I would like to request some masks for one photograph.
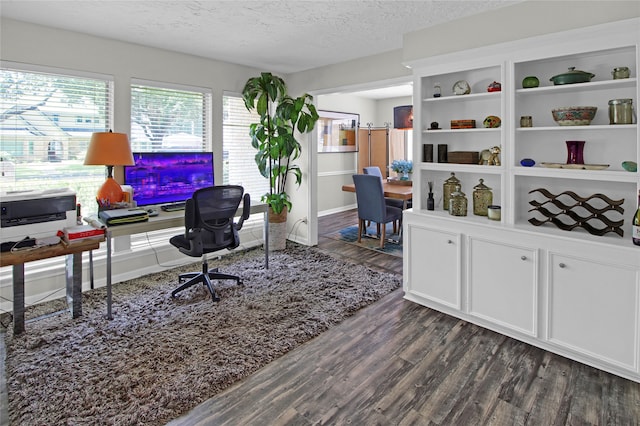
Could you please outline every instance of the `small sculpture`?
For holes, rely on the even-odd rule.
[[[496,92],[501,91],[501,83],[494,81],[488,86],[487,91],[490,92]]]
[[[494,165],[499,166],[501,165],[500,156],[501,150],[499,146],[495,146],[491,148],[490,149],[490,155],[487,161],[487,165]]]
[[[488,165],[488,161],[491,155],[491,153],[489,149],[485,149],[480,152],[479,164],[482,165]]]

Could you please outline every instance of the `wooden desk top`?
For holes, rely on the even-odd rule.
[[[383,182],[383,189],[385,197],[405,200],[412,200],[412,186],[398,185]],[[342,186],[342,190],[348,192],[355,192],[355,184],[347,184]]]
[[[26,248],[11,252],[3,252],[0,256],[0,267],[8,266],[65,255],[80,253],[86,251],[98,249],[103,239],[89,239],[85,241],[78,242],[68,245],[61,243],[50,246],[35,248]]]

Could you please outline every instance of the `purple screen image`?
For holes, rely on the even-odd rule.
[[[139,206],[166,204],[186,201],[199,188],[214,186],[213,157],[213,152],[157,152],[133,153],[135,166],[124,166],[124,184],[133,187],[133,198]]]

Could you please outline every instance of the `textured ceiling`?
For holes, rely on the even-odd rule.
[[[23,0],[1,0],[0,13],[3,17],[149,46],[181,52],[282,73],[295,72],[402,48],[402,34],[515,3],[521,0],[481,1],[394,1],[355,0],[327,1],[290,0],[286,1],[197,1],[185,0],[171,1],[55,0],[45,1]]]

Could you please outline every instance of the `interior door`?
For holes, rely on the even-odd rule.
[[[388,177],[388,160],[389,156],[388,149],[388,128],[377,129],[359,128],[358,173],[362,173],[363,167],[374,166],[378,166],[382,173],[383,177]]]

